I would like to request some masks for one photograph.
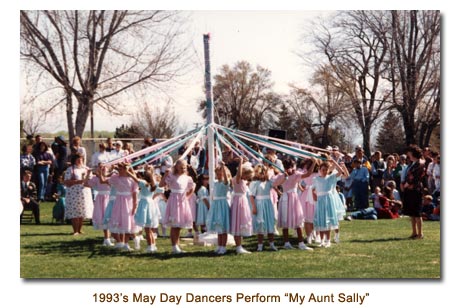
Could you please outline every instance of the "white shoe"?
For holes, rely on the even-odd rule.
[[[133,249],[127,244],[125,244],[122,249],[125,251],[132,251],[135,249]]]
[[[116,249],[120,249],[124,248],[125,244],[121,242],[117,242],[114,247]]]
[[[186,252],[182,250],[181,249],[178,245],[177,245],[173,246],[173,248],[172,253],[175,254],[181,254]]]
[[[214,253],[216,253],[216,254],[221,250],[221,246],[217,246],[215,250],[214,249]]]
[[[312,244],[312,235],[310,234],[307,238],[307,244],[310,244],[308,245]]]
[[[331,247],[331,242],[328,240],[324,242],[323,246],[324,248],[328,248]]]
[[[146,248],[145,252],[150,253],[154,253],[158,250],[157,249],[156,245],[150,245]]]
[[[299,249],[301,250],[305,250],[312,251],[313,249],[307,246],[302,242],[301,241],[298,245]]]
[[[263,245],[262,244],[258,244],[257,250],[258,252],[262,252],[263,250]]]
[[[226,247],[222,246],[217,253],[218,255],[222,255],[226,254],[227,250],[226,251]]]
[[[339,236],[337,233],[334,238],[334,241],[337,245],[340,241]]]
[[[321,244],[322,242],[320,236],[316,236],[315,239],[315,243],[317,244]]]
[[[110,247],[115,245],[110,241],[109,237],[108,239],[104,239],[103,244],[103,246]]]
[[[283,247],[285,249],[294,249],[294,248],[291,244],[290,242],[286,242]]]
[[[236,253],[239,254],[252,254],[250,253],[252,252],[248,251],[241,246],[238,246],[236,249]]]
[[[274,251],[278,251],[278,250],[273,243],[270,243],[270,247],[269,245],[270,250]]]
[[[140,250],[140,239],[138,236],[133,239],[134,243],[134,247],[136,250]]]

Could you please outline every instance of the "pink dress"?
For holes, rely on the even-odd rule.
[[[94,207],[92,221],[94,229],[99,230],[104,230],[108,229],[108,225],[104,224],[104,220],[105,212],[109,199],[110,187],[108,184],[104,184],[100,183],[100,179],[96,176],[95,176],[88,181],[88,185],[97,192],[94,203]]]
[[[303,181],[306,185],[306,186],[300,197],[300,201],[303,207],[303,213],[305,218],[305,222],[309,223],[313,223],[314,219],[315,206],[315,202],[313,198],[312,190],[312,186],[314,178],[319,174],[315,173],[314,173],[309,176],[303,179]]]
[[[197,220],[196,219],[197,211],[196,212],[197,204],[197,197],[195,193],[193,193],[188,199],[191,212],[192,218],[193,216],[193,221]]]
[[[137,193],[138,189],[138,184],[130,177],[123,177],[116,174],[110,177],[109,182],[112,187],[116,189],[116,196],[109,224],[109,228],[112,233],[119,233],[121,234],[126,233],[131,234],[137,232],[139,228],[135,225],[134,216],[132,213],[133,205],[133,193]]]
[[[187,175],[174,175],[170,173],[166,176],[165,181],[171,191],[167,204],[165,215],[162,223],[166,226],[180,228],[191,228],[194,220],[192,214],[189,201],[186,197],[186,192],[195,188],[195,184],[192,179],[192,178]]]
[[[303,210],[297,190],[297,185],[302,179],[301,177],[304,173],[297,171],[285,179],[285,181],[281,184],[283,189],[283,194],[280,200],[278,214],[278,227],[286,229],[287,228],[291,228],[293,229],[302,227],[304,222],[304,217]],[[281,180],[277,178],[275,181],[275,184]]]
[[[278,216],[278,193],[276,189],[274,188],[273,187],[270,191],[270,198],[272,202],[274,209],[274,213],[276,219]],[[270,181],[275,175],[274,170],[271,168],[270,167],[268,171],[269,179]],[[274,187],[278,186],[279,185],[274,185]]]
[[[237,236],[251,236],[253,227],[252,226],[252,215],[247,196],[247,181],[241,179],[237,184],[236,177],[232,178],[233,191],[233,195],[231,205],[231,227],[230,234]]]

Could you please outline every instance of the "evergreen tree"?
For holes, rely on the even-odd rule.
[[[122,124],[121,126],[116,128],[114,136],[114,138],[120,139],[133,138],[137,138],[142,137],[142,135],[138,128],[134,125],[130,125],[130,126]]]
[[[276,122],[275,123],[276,127],[273,128],[286,131],[286,136],[287,140],[296,141],[297,139],[297,131],[295,127],[295,119],[292,113],[293,112],[289,110],[288,105],[284,103],[282,104],[281,104],[280,108],[277,113],[278,118]]]
[[[377,141],[376,148],[384,153],[402,153],[405,147],[405,140],[401,119],[399,116],[392,111],[389,111],[385,118],[383,122],[380,130],[377,137]]]

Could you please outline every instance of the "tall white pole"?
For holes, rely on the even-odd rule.
[[[210,60],[210,50],[209,46],[210,34],[204,34],[203,37],[204,46],[205,68],[205,80],[206,102],[207,125],[208,143],[208,161],[209,183],[210,203],[212,200],[213,195],[214,179],[215,160],[214,141],[214,132],[213,128],[214,120],[214,107],[212,99],[211,71]]]

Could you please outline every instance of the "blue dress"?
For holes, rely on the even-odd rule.
[[[257,210],[257,214],[253,216],[253,223],[254,233],[261,234],[273,234],[275,231],[275,217],[274,208],[270,196],[270,192],[273,186],[271,181],[267,181],[263,182],[259,181],[253,181],[250,185],[250,195],[254,197]]]
[[[56,187],[56,191],[58,195],[58,199],[57,204],[59,206],[63,206],[65,209],[65,204],[66,188],[67,187],[62,184],[58,183]]]
[[[208,213],[208,209],[204,201],[205,198],[209,199],[209,193],[206,187],[203,186],[198,190],[197,195],[197,202],[196,217],[195,221],[196,225],[205,225]]]
[[[153,193],[150,187],[146,185],[146,181],[140,180],[138,183],[139,189],[140,187],[139,201],[134,219],[135,219],[135,224],[140,227],[157,228],[159,224],[160,214],[158,206],[153,199]]]
[[[315,213],[314,218],[314,229],[318,231],[327,231],[339,228],[338,210],[336,209],[340,207],[339,203],[340,201],[335,188],[337,181],[336,173],[332,173],[332,174],[325,177],[318,176],[314,178],[312,187],[316,190],[317,198]]]
[[[114,206],[116,195],[116,190],[115,188],[111,186],[108,204],[105,210],[104,218],[103,223],[105,225],[109,225],[110,217],[111,219],[112,211]]]
[[[343,193],[338,193],[337,189],[336,191],[336,186],[337,182],[333,185],[332,189],[333,195],[336,200],[335,204],[336,206],[336,211],[338,216],[338,220],[343,220],[346,214],[345,201],[345,197],[343,200],[339,195]],[[339,180],[339,178],[336,179]]]
[[[226,185],[222,182],[215,182],[213,192],[214,190],[214,196],[212,202],[211,207],[208,213],[206,224],[209,232],[215,232],[219,234],[230,233],[230,206],[227,199],[228,192],[230,191],[230,186]]]
[[[66,188],[63,184],[59,183],[56,186],[56,191],[58,195],[58,199],[53,208],[52,211],[53,218],[57,220],[58,221],[63,221],[64,217],[65,209],[65,202]]]

